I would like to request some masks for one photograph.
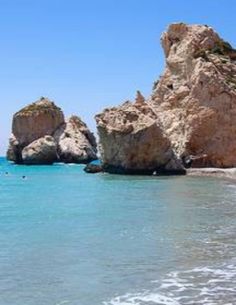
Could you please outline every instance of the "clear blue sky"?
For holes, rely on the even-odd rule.
[[[47,96],[56,102],[64,111],[66,115],[77,114],[83,118],[93,131],[95,128],[94,115],[107,106],[116,105],[127,99],[133,99],[137,89],[141,90],[146,96],[150,94],[153,81],[162,73],[164,63],[163,54],[159,41],[160,35],[170,23],[175,22],[198,23],[207,24],[213,27],[227,40],[236,46],[236,0],[174,0],[170,1],[162,0],[92,0],[88,1],[74,0],[0,0],[0,76],[1,98],[0,125],[0,155],[5,154],[11,127],[11,119],[13,114],[23,106],[34,101],[41,96]]]

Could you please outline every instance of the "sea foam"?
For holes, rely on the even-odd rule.
[[[223,305],[236,305],[236,266],[234,263],[230,263],[215,267],[210,266],[208,267],[197,267],[192,269],[172,272],[168,273],[165,277],[157,281],[153,281],[150,285],[154,284],[151,290],[145,290],[134,293],[128,293],[122,296],[117,296],[106,302],[104,302],[104,305]]]

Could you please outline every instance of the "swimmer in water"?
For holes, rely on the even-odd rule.
[[[5,172],[5,175],[8,175],[8,172]]]
[[[24,175],[23,174],[22,179],[26,179],[26,176]]]

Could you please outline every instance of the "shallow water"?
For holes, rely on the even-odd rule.
[[[148,305],[161,304],[168,305],[236,305],[236,299],[236,185],[231,182],[212,178],[119,176],[104,174],[90,175],[83,172],[83,166],[76,165],[32,166],[22,166],[10,165],[1,158],[0,168],[0,305]],[[21,179],[22,175],[26,175],[27,179]]]

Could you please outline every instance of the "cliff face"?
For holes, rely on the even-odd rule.
[[[9,146],[7,154],[7,158],[15,163],[32,164],[50,164],[56,161],[82,163],[86,163],[92,160],[96,159],[96,142],[94,137],[85,124],[79,118],[73,117],[67,121],[65,121],[63,111],[52,102],[42,97],[40,100],[22,109],[13,116],[12,130],[12,134],[9,142]]]
[[[170,140],[173,148],[181,159],[192,161],[192,166],[203,167],[207,166],[218,167],[229,167],[236,166],[236,126],[235,122],[236,114],[236,51],[226,42],[221,39],[210,27],[197,25],[173,24],[162,37],[162,43],[166,57],[166,67],[164,73],[154,91],[149,101],[160,119],[167,136]]]
[[[166,58],[166,66],[162,77],[155,83],[151,97],[146,100],[138,93],[135,103],[125,104],[116,108],[106,109],[100,114],[96,116],[102,159],[106,168],[115,167],[124,172],[129,168],[134,170],[147,167],[151,170],[155,171],[175,169],[182,171],[181,166],[203,167],[207,166],[220,167],[231,167],[236,166],[236,126],[235,122],[236,116],[236,52],[227,42],[223,41],[213,29],[207,26],[195,25],[188,25],[182,23],[171,25],[161,38]]]

